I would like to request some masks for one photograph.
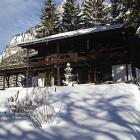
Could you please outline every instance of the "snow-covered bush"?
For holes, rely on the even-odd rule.
[[[39,106],[40,105],[47,104],[49,100],[49,92],[48,87],[41,89],[43,88],[37,88],[39,87],[35,88],[34,88],[31,93],[29,97],[28,97],[32,102],[34,106]]]
[[[8,104],[7,102],[8,112],[16,114],[15,113],[25,112],[23,111],[25,111],[31,107],[32,105],[32,100],[31,99],[21,100],[19,98],[19,90],[16,95],[14,96],[16,97],[12,97],[8,98]]]
[[[54,119],[55,121],[55,116],[60,112],[62,107],[60,106],[56,111],[55,106],[51,105],[50,102],[51,98],[51,94],[49,92],[48,87],[44,88],[36,88],[32,90],[32,92],[29,97],[32,101],[32,106],[35,107],[34,109],[29,111],[28,114],[32,120],[34,122],[39,125],[36,126],[42,127],[43,125],[53,123]]]
[[[13,97],[8,98],[7,106],[8,108],[7,114],[12,114],[10,115],[16,116],[17,113],[23,113],[27,115],[32,121],[33,122],[39,127],[41,127],[45,124],[49,124],[53,122],[57,113],[60,112],[61,108],[62,107],[55,109],[56,107],[50,104],[49,99],[50,101],[51,95],[49,92],[48,87],[44,88],[40,88],[36,87],[38,88],[33,88],[32,91],[22,98],[21,98],[18,90],[17,94]]]
[[[41,125],[49,124],[53,122],[56,114],[57,113],[54,108],[53,106],[43,105],[36,108],[36,109],[30,112],[29,113],[30,116],[33,121],[39,124],[38,126],[43,126]]]

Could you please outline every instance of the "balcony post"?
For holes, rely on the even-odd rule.
[[[3,91],[5,88],[5,75],[3,75]]]
[[[26,77],[27,79],[26,80],[27,84],[26,82],[27,85],[26,85],[28,89],[29,83],[29,49],[27,47],[27,59],[26,66],[27,64],[26,68],[27,66]]]
[[[10,75],[8,75],[6,81],[7,79],[7,86],[9,89],[10,85],[9,81],[10,79]]]
[[[56,65],[57,71],[57,85],[60,86],[60,69],[59,65]]]
[[[16,87],[18,87],[18,73],[16,76]]]
[[[87,51],[89,51],[90,47],[89,40],[87,40]]]
[[[59,43],[57,43],[57,59],[59,56],[59,50],[60,52],[59,47]]]
[[[88,64],[88,82],[91,83],[91,64]]]

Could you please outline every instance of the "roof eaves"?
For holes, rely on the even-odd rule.
[[[113,25],[99,26],[93,28],[83,29],[82,29],[74,31],[73,31],[62,33],[57,34],[42,38],[26,42],[24,42],[17,44],[19,47],[23,47],[29,45],[27,46],[40,43],[47,42],[55,40],[58,40],[70,37],[72,37],[80,35],[95,33],[99,32],[104,31],[115,29],[121,28],[125,25],[123,24],[115,24],[117,25]]]

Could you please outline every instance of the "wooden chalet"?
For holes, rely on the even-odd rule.
[[[27,78],[27,84],[32,81],[32,86],[40,86],[63,85],[62,80],[64,80],[64,70],[67,63],[70,63],[73,69],[72,74],[73,72],[76,81],[81,84],[85,83],[89,83],[118,82],[122,82],[132,81],[139,78],[140,58],[140,40],[139,36],[135,34],[136,30],[133,26],[127,26],[123,24],[119,24],[113,25],[100,26],[93,28],[85,29],[63,33],[58,34],[43,38],[19,44],[17,45],[20,47],[27,50],[26,65],[15,67],[8,69],[0,69],[0,73],[2,76],[4,72],[4,80],[6,75],[24,73]],[[37,51],[36,55],[30,56],[30,50],[35,50]]]

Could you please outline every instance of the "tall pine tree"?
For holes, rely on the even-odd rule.
[[[44,9],[42,11],[41,21],[43,26],[42,29],[43,30],[41,38],[42,37],[43,37],[51,35],[59,32],[58,26],[59,22],[59,18],[58,13],[56,9],[55,4],[53,0],[45,0],[44,3]]]
[[[133,22],[133,21],[135,22],[135,21],[139,21],[140,22],[140,0],[127,0],[129,4],[130,3],[129,5],[131,9],[131,21]],[[131,2],[131,3],[130,2]]]
[[[86,28],[87,27],[91,27],[99,25],[108,23],[109,17],[109,7],[105,4],[104,0],[85,0],[82,5],[82,9],[84,18],[86,20],[84,20]]]
[[[131,6],[130,1],[124,0],[111,0],[112,4],[112,8],[110,9],[112,9],[111,13],[112,17],[112,23],[114,24],[119,23],[123,23],[127,21],[129,17],[130,13],[128,12],[129,8],[129,6],[130,4]]]
[[[112,4],[112,13],[111,11],[112,18],[114,23],[120,23],[133,22],[139,18],[140,16],[140,1],[138,0],[111,0]]]
[[[63,11],[64,9],[62,16],[62,21],[61,26],[62,24],[63,31],[71,31],[81,28],[80,25],[81,19],[79,6],[76,2],[76,0],[66,0],[63,6]]]

